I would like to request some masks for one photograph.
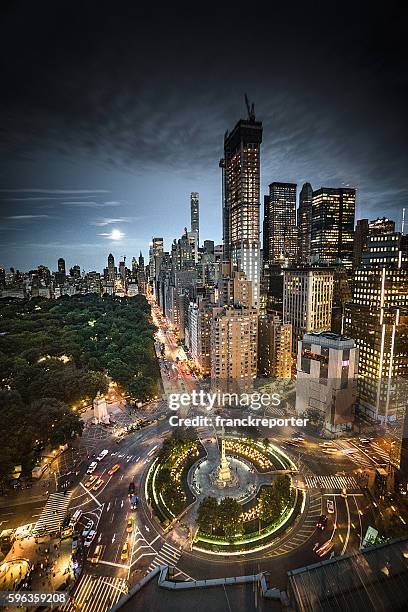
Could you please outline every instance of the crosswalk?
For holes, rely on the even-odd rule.
[[[51,494],[46,503],[37,522],[34,527],[32,532],[34,536],[59,530],[68,508],[72,493],[68,491],[65,494],[61,492]]]
[[[306,507],[306,512],[304,518],[299,525],[298,529],[296,529],[283,539],[279,545],[270,552],[268,556],[273,557],[287,555],[292,551],[304,545],[316,530],[316,522],[318,518],[322,513],[322,497],[320,491],[310,491],[309,496],[308,504]]]
[[[67,612],[72,612],[80,609],[83,612],[105,612],[115,605],[120,598],[128,592],[126,580],[120,578],[104,576],[97,576],[89,574],[84,574],[81,578],[69,602],[61,609]]]
[[[312,488],[335,490],[341,490],[345,488],[349,491],[358,490],[359,488],[358,484],[354,477],[350,476],[319,476],[315,475],[313,476],[305,476],[305,481],[308,488]]]
[[[175,573],[172,575],[175,577],[186,580],[192,580],[192,578],[177,568],[176,569],[176,565],[182,554],[182,551],[166,542],[162,547],[154,559],[151,563],[146,573],[153,571],[157,567],[161,565],[166,565],[175,567]]]

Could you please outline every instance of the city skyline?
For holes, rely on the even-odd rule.
[[[119,247],[115,254],[131,256],[142,248],[145,257],[151,236],[162,235],[167,245],[188,224],[190,192],[200,192],[200,238],[220,242],[222,206],[221,179],[218,161],[223,153],[223,133],[246,115],[243,97],[246,90],[264,127],[261,154],[261,197],[268,193],[268,185],[275,181],[302,184],[309,181],[314,190],[324,187],[353,187],[357,189],[356,219],[387,215],[400,227],[401,211],[406,202],[406,149],[400,126],[404,122],[399,36],[388,39],[382,28],[382,15],[370,9],[370,23],[366,23],[364,7],[353,7],[353,21],[344,14],[319,13],[317,7],[289,15],[282,8],[273,19],[282,26],[275,32],[275,42],[284,42],[287,29],[303,41],[302,58],[291,46],[273,44],[266,35],[268,20],[257,19],[257,28],[238,42],[243,59],[238,70],[231,50],[235,32],[244,31],[244,18],[219,11],[217,23],[204,14],[199,22],[187,14],[177,24],[179,43],[173,46],[170,33],[176,16],[162,14],[151,32],[152,16],[131,11],[128,19],[116,16],[113,29],[107,27],[108,17],[102,8],[97,14],[83,7],[80,24],[68,9],[66,23],[57,22],[53,10],[45,3],[42,9],[33,10],[22,27],[13,9],[5,10],[2,28],[4,95],[1,102],[5,123],[0,156],[2,167],[0,178],[0,265],[26,269],[41,264],[50,266],[59,256],[86,269],[100,269],[108,252]],[[83,42],[72,49],[71,32],[73,24],[79,35],[85,31],[93,50],[92,54]],[[49,44],[41,32],[56,31],[53,49],[55,68],[48,66]],[[191,45],[190,35],[194,30],[202,43],[211,40],[211,45]],[[336,32],[319,27],[336,18]],[[147,48],[148,61],[140,62],[140,51]],[[138,38],[128,35],[138,23]],[[401,25],[393,18],[393,33]],[[125,50],[121,38],[131,41]],[[210,70],[215,57],[218,70]],[[37,51],[28,59],[28,48]],[[23,66],[30,62],[30,74]],[[48,103],[41,94],[48,91]]]
[[[0,66],[2,75],[0,161],[0,516],[0,605],[49,605],[71,612],[183,611],[331,611],[408,610],[408,256],[405,109],[404,22],[389,4],[378,9],[367,3],[319,3],[239,7],[223,4],[215,10],[123,4],[117,7],[45,0],[39,4],[5,2],[0,9]]]

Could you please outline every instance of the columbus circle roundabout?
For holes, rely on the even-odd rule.
[[[272,559],[298,553],[300,560],[302,548],[310,549],[310,539],[316,528],[316,522],[322,511],[322,497],[320,492],[306,489],[303,476],[313,474],[306,465],[276,444],[266,440],[256,439],[222,431],[217,433],[214,428],[207,428],[196,436],[185,430],[183,434],[165,437],[162,447],[147,461],[140,489],[140,509],[150,529],[181,550],[177,565],[184,573],[197,579],[226,575],[238,575],[242,572],[235,565],[245,563],[245,570],[270,568]]]

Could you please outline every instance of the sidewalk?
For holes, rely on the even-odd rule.
[[[74,579],[74,575],[71,560],[71,550],[72,542],[71,538],[61,541],[57,538],[46,537],[40,538],[30,537],[15,541],[12,548],[0,566],[0,590],[14,590],[26,577],[32,591],[43,592],[51,592],[60,589],[63,585],[67,585]]]

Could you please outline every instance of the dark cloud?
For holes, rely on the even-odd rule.
[[[134,3],[118,7],[92,2],[9,3],[0,25],[0,66],[2,78],[0,157],[3,161],[0,179],[5,188],[19,191],[0,192],[0,204],[9,215],[39,215],[44,207],[56,208],[66,220],[78,219],[84,227],[73,239],[86,244],[99,217],[92,217],[92,209],[106,208],[106,219],[130,219],[146,215],[150,218],[135,222],[125,233],[146,244],[154,232],[172,238],[188,223],[188,191],[197,190],[201,192],[203,236],[220,239],[220,178],[217,166],[222,152],[223,135],[245,111],[242,94],[247,90],[265,127],[262,160],[263,190],[272,180],[310,181],[314,187],[350,184],[358,188],[358,216],[389,215],[397,219],[407,198],[406,170],[408,166],[405,101],[406,71],[403,61],[404,21],[392,2],[377,8],[369,2],[290,3],[288,9],[247,5],[244,11],[227,4],[195,14],[191,8],[135,8]],[[42,232],[53,242],[54,222]]]

